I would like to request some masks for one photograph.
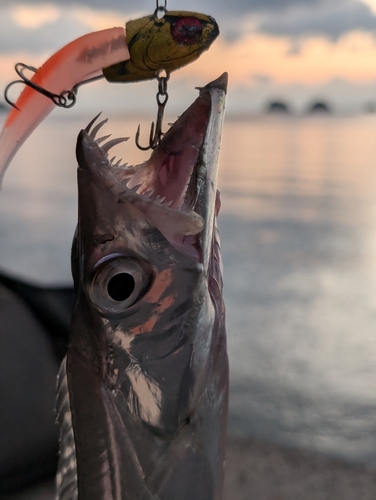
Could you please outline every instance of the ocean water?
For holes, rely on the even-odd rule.
[[[224,128],[219,182],[222,195],[220,222],[224,268],[228,339],[231,367],[230,432],[320,452],[376,466],[376,115],[351,117],[303,117],[297,118],[261,117],[248,120],[227,119]],[[20,150],[6,175],[0,198],[0,268],[39,283],[70,283],[70,245],[76,222],[76,181],[74,149],[77,133],[90,119],[60,115],[47,119]],[[119,135],[133,135],[139,120],[112,117],[108,129]],[[131,141],[120,148],[119,154],[132,163],[141,159]]]

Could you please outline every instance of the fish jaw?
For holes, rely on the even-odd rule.
[[[79,136],[77,146],[77,156],[79,164],[78,181],[80,185],[80,175],[92,177],[97,184],[91,192],[93,203],[99,205],[95,212],[104,214],[108,207],[114,206],[108,200],[104,203],[104,188],[108,199],[113,197],[116,205],[120,203],[129,203],[142,212],[150,222],[176,249],[200,262],[208,269],[211,249],[214,216],[219,210],[219,196],[217,192],[217,174],[227,80],[226,73],[200,90],[200,95],[166,133],[148,161],[136,167],[114,167],[108,159],[107,151],[103,151],[93,135],[83,130]],[[81,183],[80,192],[85,189],[86,181]],[[83,207],[81,213],[91,212]],[[89,199],[90,195],[84,195],[82,199]],[[89,228],[86,221],[84,227]]]
[[[79,199],[78,227],[72,250],[72,264],[76,293],[76,305],[72,321],[66,368],[77,464],[79,499],[102,500],[111,498],[132,499],[221,499],[228,390],[228,375],[219,244],[215,221],[218,205],[216,190],[216,173],[226,76],[215,82],[201,89],[199,98],[175,123],[145,164],[137,168],[116,168],[108,162],[106,145],[99,147],[90,128],[80,133],[77,146]],[[168,204],[160,201],[166,195]]]

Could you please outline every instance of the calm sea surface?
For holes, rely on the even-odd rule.
[[[226,120],[221,155],[220,184],[223,202],[220,223],[225,274],[225,291],[228,314],[228,338],[231,366],[230,431],[239,433],[376,465],[376,116],[357,117],[263,118],[246,121]],[[0,267],[17,275],[42,283],[70,283],[70,246],[76,220],[76,180],[74,150],[76,135],[89,119],[49,117],[23,146],[7,172],[0,200]],[[125,123],[114,116],[107,127],[118,135],[134,134],[138,120]],[[118,150],[125,160],[137,161],[131,141]]]

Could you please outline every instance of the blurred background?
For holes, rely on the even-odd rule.
[[[201,86],[228,70],[230,78],[220,163],[221,214],[220,221],[228,319],[228,339],[231,368],[229,435],[246,437],[341,459],[350,463],[376,467],[376,338],[376,0],[233,0],[226,2],[169,0],[168,9],[198,10],[214,16],[222,33],[211,49],[195,63],[171,75],[166,123],[175,119],[196,97],[196,86]],[[131,135],[131,140],[115,152],[131,163],[141,161],[145,156],[135,149],[133,138],[139,122],[145,134],[155,115],[155,81],[130,85],[92,84],[79,89],[77,105],[70,110],[56,109],[24,144],[7,171],[0,199],[0,270],[40,285],[70,285],[70,247],[76,221],[75,140],[80,129],[101,110],[110,118],[107,130],[116,136]],[[127,20],[154,12],[155,1],[91,0],[50,2],[2,0],[0,4],[0,89],[16,78],[14,63],[23,62],[38,67],[61,46],[88,32],[124,24]],[[51,380],[45,396],[53,406],[54,365],[44,368]],[[0,449],[11,446],[14,436],[1,425]],[[6,402],[12,398],[12,381],[3,384]],[[19,423],[26,430],[30,419],[27,413]],[[4,103],[0,121],[2,126],[9,108]],[[2,403],[1,411],[5,422],[8,403]],[[21,88],[14,87],[11,92],[15,100]],[[7,356],[7,344],[0,344],[3,356]],[[29,370],[40,361],[37,352]]]

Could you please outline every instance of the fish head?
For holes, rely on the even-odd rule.
[[[163,17],[159,18],[155,15],[129,21],[126,25],[126,40],[130,54],[130,59],[104,69],[103,73],[107,80],[113,82],[124,82],[137,81],[154,78],[157,73],[162,70],[169,72],[176,70],[198,59],[202,53],[208,49],[219,34],[219,29],[215,20],[210,16],[199,13],[183,11],[167,11]]]
[[[104,457],[116,457],[116,468],[109,459],[106,470],[134,470],[134,477],[121,477],[125,488],[137,492],[146,481],[150,490],[164,499],[161,488],[176,488],[184,478],[210,495],[219,486],[215,476],[222,477],[224,436],[226,425],[228,373],[224,323],[221,270],[216,218],[219,208],[217,188],[217,165],[227,79],[226,74],[200,90],[199,97],[177,120],[163,137],[147,162],[137,167],[121,167],[108,159],[108,149],[117,139],[100,146],[96,134],[102,123],[91,125],[80,133],[77,144],[79,208],[77,229],[72,250],[72,267],[76,292],[76,304],[72,320],[70,342],[67,357],[67,374],[78,467],[79,487],[88,492],[83,498],[108,498],[89,493],[91,487],[98,491],[98,477],[102,477]],[[184,497],[175,492],[176,498],[202,498],[188,488],[190,496]],[[136,486],[136,477],[145,478]],[[188,478],[186,470],[196,471]],[[205,471],[205,480],[197,479]]]

